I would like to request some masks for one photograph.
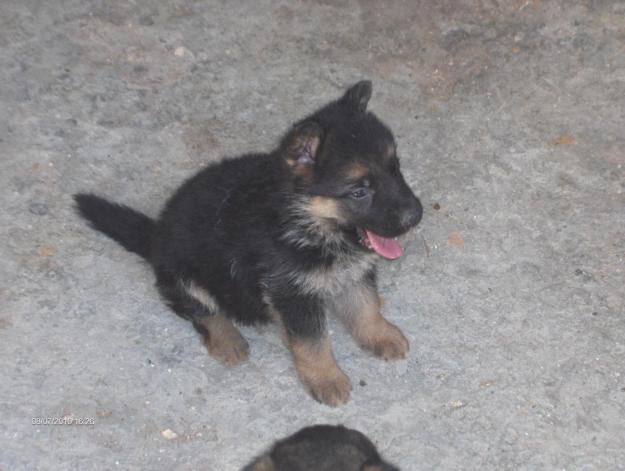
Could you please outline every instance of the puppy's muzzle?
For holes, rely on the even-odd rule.
[[[401,210],[399,217],[399,221],[401,226],[405,231],[415,226],[419,223],[422,218],[423,210],[421,203],[418,198],[414,197],[413,198],[409,205]]]

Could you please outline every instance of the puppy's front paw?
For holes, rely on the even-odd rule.
[[[242,362],[248,358],[249,354],[249,344],[234,325],[231,320],[220,314],[215,314],[195,320],[201,325],[200,331],[204,333],[204,343],[210,355],[222,363],[228,366],[234,366]]]
[[[249,357],[249,344],[240,334],[219,338],[212,338],[205,343],[210,355],[217,360],[228,366],[235,366],[244,361]]]
[[[318,401],[331,407],[336,407],[347,402],[352,388],[348,377],[342,371],[338,370],[331,376],[318,376],[305,378],[303,377],[300,378],[304,386],[313,398]]]
[[[290,347],[294,360],[294,364],[299,378],[304,387],[314,399],[331,407],[335,407],[347,402],[351,389],[350,381],[337,365],[333,355],[329,338],[325,332],[319,339],[299,339],[293,336],[289,340]]]
[[[409,350],[409,342],[399,328],[387,322],[384,328],[362,345],[365,349],[371,352],[376,356],[385,360],[405,359],[406,354]]]

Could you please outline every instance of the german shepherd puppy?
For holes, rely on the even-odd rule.
[[[241,471],[394,471],[400,471],[396,467],[382,460],[374,444],[361,432],[341,426],[320,425],[303,428],[296,433],[278,442],[266,453],[257,458]]]
[[[422,206],[402,177],[393,134],[375,115],[365,110],[371,95],[371,81],[362,81],[350,87],[344,95],[289,128],[276,149],[269,153],[245,155],[209,166],[185,182],[167,203],[157,221],[128,207],[112,203],[91,194],[75,194],[78,211],[94,227],[149,262],[154,270],[160,294],[176,314],[192,322],[213,357],[231,366],[247,359],[249,346],[233,323],[250,324],[271,320],[280,321],[301,382],[314,399],[334,407],[348,401],[351,383],[335,362],[326,329],[326,313],[336,313],[362,347],[385,360],[403,358],[410,346],[401,331],[382,317],[376,286],[375,262],[379,258],[394,259],[402,256],[402,246],[394,239],[416,225],[422,217]]]

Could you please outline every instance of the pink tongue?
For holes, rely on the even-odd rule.
[[[390,259],[395,259],[401,257],[403,254],[403,250],[400,244],[393,239],[380,236],[373,233],[365,229],[365,232],[372,247],[375,251],[377,253],[383,257]]]

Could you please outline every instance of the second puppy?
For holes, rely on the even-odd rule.
[[[347,428],[341,425],[316,425],[301,429],[296,433],[277,442],[265,453],[246,466],[242,471],[388,471],[400,471],[398,468],[382,459],[373,443],[362,433],[356,430]]]
[[[247,155],[213,164],[185,182],[167,203],[158,220],[90,194],[75,195],[79,212],[96,228],[145,259],[153,266],[160,294],[175,313],[190,321],[203,337],[211,356],[232,366],[248,357],[248,344],[233,323],[250,324],[275,320],[282,323],[298,375],[308,392],[319,401],[335,407],[349,398],[350,382],[335,362],[326,328],[326,313],[333,313],[342,320],[361,347],[386,360],[404,357],[410,345],[400,330],[381,316],[376,283],[375,261],[380,258],[394,259],[402,256],[402,248],[395,238],[416,225],[422,217],[422,206],[402,177],[394,138],[390,130],[366,108],[371,95],[371,82],[362,81],[349,88],[344,95],[291,127],[273,152]]]

